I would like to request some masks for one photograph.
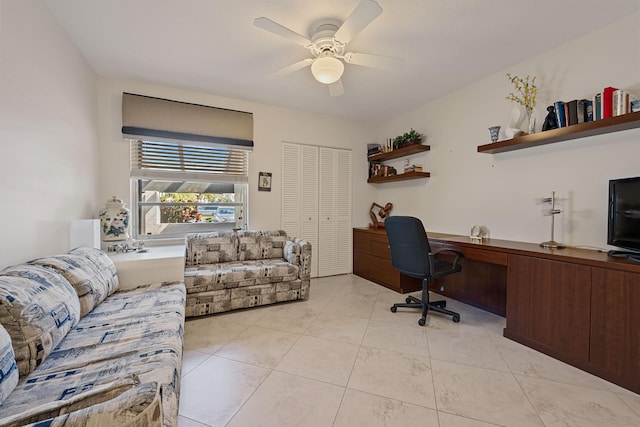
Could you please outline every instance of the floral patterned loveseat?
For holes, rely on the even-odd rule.
[[[235,232],[190,233],[186,238],[185,270],[184,279],[187,294],[186,301],[186,317],[198,316],[286,301],[307,299],[309,294],[311,259],[311,245],[308,241],[288,236],[285,231],[251,231],[242,230]]]
[[[158,283],[120,292],[116,268],[110,258],[102,251],[91,248],[78,248],[64,254],[38,259],[0,271],[0,426],[177,426],[184,325],[185,290],[182,282]]]

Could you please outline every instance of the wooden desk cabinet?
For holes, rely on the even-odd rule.
[[[508,335],[540,348],[544,347],[544,352],[574,363],[585,363],[589,360],[591,293],[591,268],[587,266],[518,255],[509,255],[507,306],[507,325]]]
[[[390,252],[388,246],[388,239],[384,229],[367,229],[353,228],[353,272],[357,275],[379,284],[395,291],[402,293],[406,293],[416,291],[421,289],[421,280],[403,275],[393,268],[390,258]]]
[[[459,250],[465,255],[461,273],[447,276],[444,291],[440,291],[438,283],[434,284],[433,290],[455,299],[507,317],[504,336],[640,394],[640,264],[608,257],[606,253],[572,248],[560,249],[545,249],[536,244],[489,239],[481,243],[470,242],[467,237],[428,232],[432,249],[447,248]],[[405,292],[413,290],[391,266],[385,230],[354,229],[354,273],[395,290]],[[415,289],[419,289],[419,280]]]
[[[640,394],[640,275],[635,273],[617,271],[601,268],[592,268],[591,299],[591,331],[590,362],[593,373],[604,378],[611,377],[612,381],[635,392]]]

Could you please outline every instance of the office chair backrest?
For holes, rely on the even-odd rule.
[[[395,269],[408,276],[420,278],[430,275],[428,259],[427,254],[431,251],[426,232],[421,221],[417,218],[405,216],[393,216],[385,219],[385,225],[390,247],[392,264]]]

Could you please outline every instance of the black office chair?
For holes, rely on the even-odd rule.
[[[403,274],[408,276],[422,279],[422,300],[409,295],[404,303],[394,304],[391,308],[391,312],[395,313],[398,307],[415,308],[422,308],[422,316],[418,323],[421,327],[425,325],[428,309],[451,316],[454,322],[460,322],[460,315],[452,311],[445,309],[446,301],[429,302],[429,282],[443,277],[447,275],[461,271],[460,260],[463,254],[457,251],[449,249],[441,249],[432,252],[429,243],[426,232],[421,221],[417,218],[405,216],[394,216],[386,219],[385,226],[389,242],[393,267]],[[455,253],[455,258],[452,263],[440,259],[436,259],[436,255],[443,252]]]

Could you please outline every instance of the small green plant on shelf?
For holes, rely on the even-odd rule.
[[[411,128],[410,132],[406,132],[402,135],[397,136],[393,141],[393,148],[396,149],[401,148],[406,146],[420,143],[424,137],[424,135],[418,132]]]

